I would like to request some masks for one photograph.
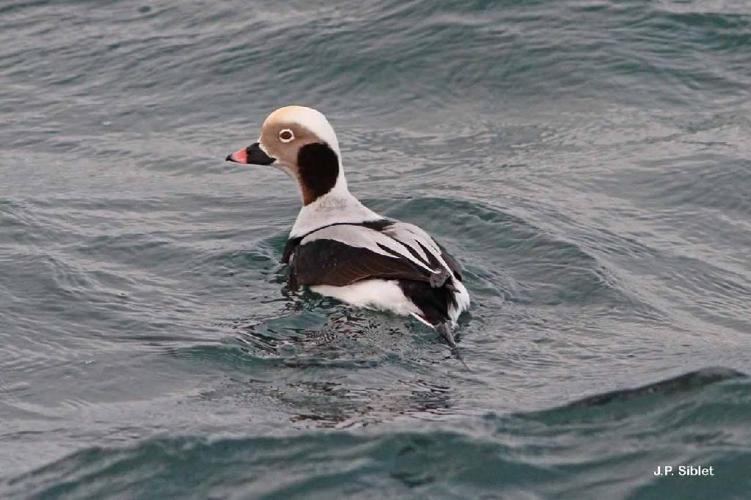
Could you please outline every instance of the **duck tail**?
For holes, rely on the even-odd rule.
[[[463,358],[454,337],[453,333],[452,328],[449,322],[444,322],[435,326],[435,328],[445,340],[451,349],[452,354],[461,362],[468,371],[472,371],[471,370],[466,363]]]

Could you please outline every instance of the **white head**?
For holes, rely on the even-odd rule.
[[[226,160],[245,164],[270,165],[280,168],[297,180],[300,187],[304,205],[308,205],[320,197],[334,190],[348,192],[341,164],[338,141],[333,129],[324,115],[315,109],[299,106],[287,106],[272,112],[263,123],[258,142],[227,156]]]

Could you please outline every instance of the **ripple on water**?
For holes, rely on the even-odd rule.
[[[532,494],[546,496],[565,490],[571,497],[594,494],[656,497],[681,492],[688,497],[712,493],[714,487],[707,482],[692,482],[675,478],[656,478],[650,473],[658,463],[692,464],[712,463],[718,475],[739,473],[736,466],[751,455],[749,430],[745,418],[751,407],[751,393],[746,377],[734,371],[707,369],[633,390],[593,397],[573,404],[534,413],[499,416],[489,414],[458,431],[451,422],[426,424],[422,430],[385,432],[375,429],[355,434],[348,431],[304,432],[287,435],[256,437],[243,436],[211,439],[191,436],[151,438],[130,446],[86,448],[45,466],[0,483],[8,496],[110,496],[125,493],[139,495],[213,497],[227,494],[268,495],[288,498],[331,497],[364,494],[377,487],[381,495],[478,496],[489,491],[504,495]],[[751,485],[749,478],[737,474],[725,488],[723,492],[740,497]],[[321,398],[336,390],[336,383],[318,385]],[[716,457],[717,447],[733,452]]]
[[[436,236],[466,267],[472,278],[476,277],[485,282],[486,289],[493,286],[501,295],[509,294],[512,301],[541,305],[619,303],[630,300],[614,281],[612,273],[584,248],[570,241],[564,241],[521,217],[513,215],[509,212],[483,203],[452,198],[418,198],[390,205],[387,215],[417,223]],[[473,280],[469,279],[469,286],[473,287]],[[454,228],[463,228],[459,233]]]

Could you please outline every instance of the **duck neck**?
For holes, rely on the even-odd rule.
[[[341,168],[332,188],[308,203],[305,202],[305,193],[303,189],[303,205],[290,233],[290,237],[296,237],[304,235],[319,228],[336,223],[357,223],[372,220],[377,220],[382,217],[366,207],[353,195],[349,192],[346,180]]]
[[[311,143],[300,148],[297,158],[296,175],[300,188],[303,205],[309,205],[336,188],[341,176],[341,169],[338,155],[327,143]]]

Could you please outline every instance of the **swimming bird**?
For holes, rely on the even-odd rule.
[[[366,207],[349,191],[342,164],[337,136],[326,117],[316,109],[300,106],[288,106],[273,111],[263,122],[258,141],[227,156],[226,161],[276,167],[291,176],[299,185],[303,205],[291,230],[282,259],[290,268],[288,283],[291,290],[305,285],[315,292],[357,307],[387,311],[404,316],[412,316],[441,334],[459,358],[452,330],[456,326],[459,315],[469,307],[470,298],[457,263],[429,234],[415,225],[384,217]]]

